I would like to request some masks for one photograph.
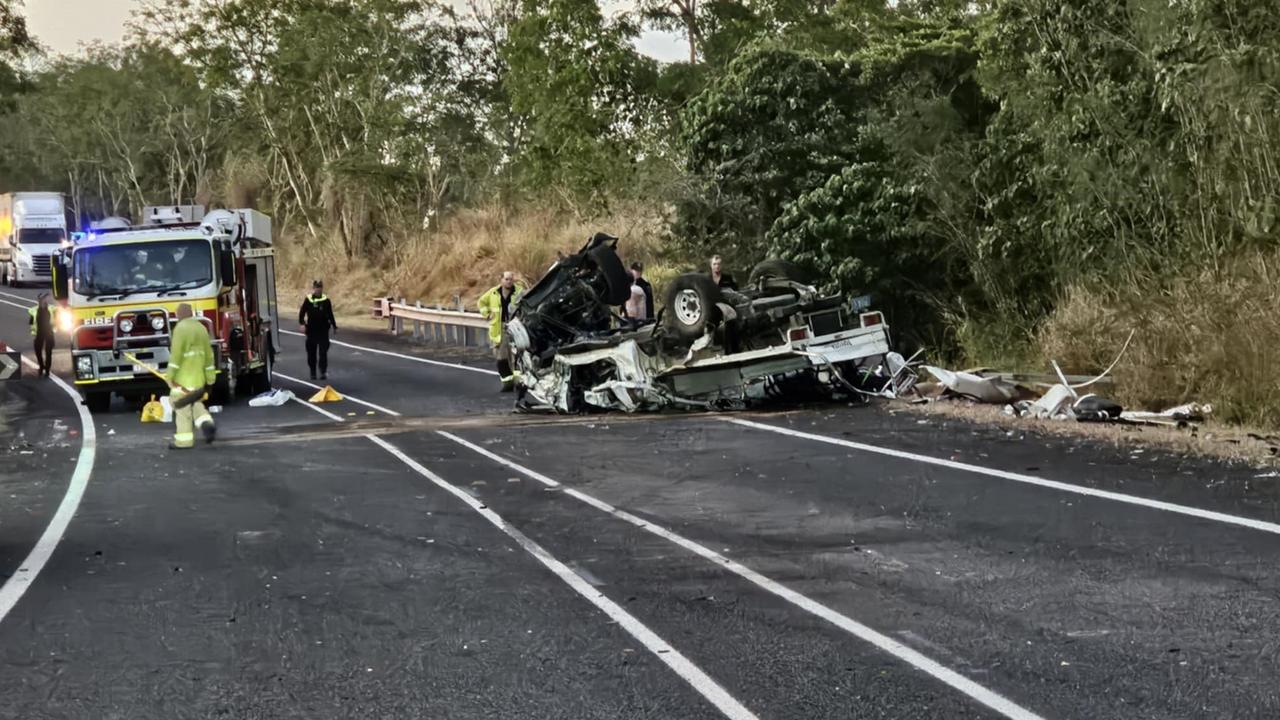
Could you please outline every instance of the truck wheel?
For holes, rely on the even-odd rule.
[[[272,382],[273,366],[269,352],[264,362],[264,366],[254,373],[250,385],[250,392],[251,396],[255,396],[270,391]]]
[[[717,304],[721,299],[720,289],[708,274],[689,273],[676,277],[666,289],[664,317],[666,325],[680,340],[692,341],[702,336],[721,319],[721,312]]]
[[[231,371],[224,371],[215,381],[209,392],[209,402],[213,405],[228,405],[234,400],[237,386],[236,380]]]
[[[749,276],[749,285],[756,286],[762,279],[781,279],[808,285],[812,283],[812,275],[790,261],[779,259],[770,259],[758,263],[752,270]]]
[[[615,306],[625,304],[630,298],[633,278],[624,266],[613,247],[602,245],[590,251],[590,256],[603,276],[606,286],[607,295],[603,299],[607,304]]]
[[[109,412],[111,401],[111,392],[92,392],[85,395],[84,400],[85,404],[91,413],[98,414]]]

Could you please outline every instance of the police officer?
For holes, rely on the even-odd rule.
[[[194,429],[199,427],[207,443],[213,443],[216,431],[213,418],[200,400],[207,388],[214,384],[216,377],[215,361],[208,331],[200,321],[194,318],[191,305],[182,302],[177,309],[178,322],[173,329],[170,342],[170,357],[166,375],[171,387],[170,400],[174,409],[175,433],[170,448],[175,449],[188,449],[194,446]]]
[[[483,294],[478,301],[479,311],[483,317],[490,320],[489,338],[501,380],[503,392],[511,392],[514,388],[514,373],[511,366],[509,346],[506,339],[504,329],[506,324],[511,318],[518,300],[525,290],[516,284],[514,272],[507,271],[503,273],[500,284]]]
[[[29,309],[31,332],[33,338],[33,349],[38,365],[38,374],[49,378],[51,365],[51,358],[55,343],[53,316],[48,304],[48,293],[41,293],[38,297],[38,305]]]
[[[330,344],[328,333],[331,327],[336,335],[337,327],[331,303],[324,293],[322,281],[318,279],[313,282],[313,292],[303,300],[299,315],[299,324],[306,337],[306,350],[311,379],[316,379],[318,366],[321,379],[327,379],[327,354]]]

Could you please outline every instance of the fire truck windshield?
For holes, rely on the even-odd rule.
[[[73,288],[76,293],[87,296],[121,295],[151,292],[164,292],[201,287],[213,282],[213,268],[211,247],[208,241],[191,239],[78,248],[74,255],[72,274]]]

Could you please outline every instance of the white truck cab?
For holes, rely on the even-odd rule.
[[[48,285],[51,281],[51,255],[69,242],[64,196],[55,192],[18,192],[0,195],[0,278],[6,285],[35,284]]]

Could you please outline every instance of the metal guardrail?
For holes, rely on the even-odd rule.
[[[410,304],[403,297],[397,302],[392,297],[379,297],[373,299],[372,314],[374,318],[387,320],[389,333],[399,335],[409,331],[413,341],[432,342],[470,347],[484,347],[488,345],[489,322],[478,313],[465,311],[460,300],[455,298],[456,309],[447,309],[440,305],[426,306],[420,301]]]

